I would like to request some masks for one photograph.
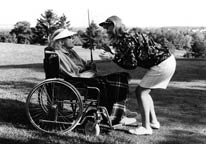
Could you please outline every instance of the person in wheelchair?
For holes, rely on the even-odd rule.
[[[125,103],[127,98],[128,90],[128,84],[129,74],[124,72],[114,73],[108,75],[102,76],[97,75],[96,66],[94,63],[88,63],[79,56],[73,49],[74,45],[73,42],[73,38],[75,33],[66,29],[57,29],[51,37],[51,41],[46,49],[53,51],[58,55],[59,61],[60,77],[65,79],[65,80],[70,82],[73,81],[80,81],[90,86],[94,86],[99,88],[101,92],[100,95],[100,105],[105,106],[109,113],[113,124],[121,123],[124,124],[130,124],[136,122],[136,118],[129,118],[125,116]],[[120,114],[120,108],[123,111]]]

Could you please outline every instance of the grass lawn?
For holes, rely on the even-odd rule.
[[[92,144],[96,143],[103,144],[151,144],[202,144],[206,143],[206,60],[197,60],[177,59],[177,69],[173,78],[167,90],[157,90],[152,92],[153,97],[158,118],[161,124],[160,130],[154,130],[154,134],[150,136],[137,136],[131,135],[122,130],[118,130],[107,133],[101,133],[101,135],[97,137],[89,136],[76,132],[68,132],[64,134],[55,134],[51,135],[45,134],[33,128],[27,118],[25,111],[25,101],[28,94],[32,87],[43,80],[44,80],[44,72],[42,67],[43,51],[44,47],[42,46],[20,45],[0,43],[0,126],[0,144],[74,144]],[[128,71],[131,75],[133,79],[130,86],[130,90],[129,99],[127,105],[129,109],[134,111],[137,110],[137,103],[134,94],[135,87],[139,82],[145,71],[144,69],[138,68],[134,71]],[[111,62],[98,62],[97,65],[101,74],[105,74],[117,71],[124,71]],[[89,52],[85,50],[77,48],[77,52],[88,60]],[[93,59],[99,59],[97,55]],[[140,122],[140,115],[138,119]],[[98,51],[94,53],[100,53]],[[123,128],[128,129],[129,127]]]

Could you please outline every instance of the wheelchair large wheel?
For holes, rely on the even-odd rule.
[[[79,123],[80,120],[83,113],[83,105],[80,94],[76,88],[71,84],[63,80],[59,79],[48,79],[37,85],[32,89],[27,98],[26,103],[26,108],[28,117],[33,126],[42,131],[48,133],[53,133],[70,131],[76,127]]]

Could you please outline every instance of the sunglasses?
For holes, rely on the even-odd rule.
[[[75,36],[69,36],[65,38],[71,39],[75,38],[73,37]]]

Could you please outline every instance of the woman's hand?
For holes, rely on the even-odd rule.
[[[100,53],[99,56],[102,60],[112,60],[114,58],[114,54],[113,54],[109,52],[104,51]]]
[[[104,46],[102,47],[105,52],[110,52],[108,53],[114,54],[114,53],[110,47],[106,45],[102,45]]]

